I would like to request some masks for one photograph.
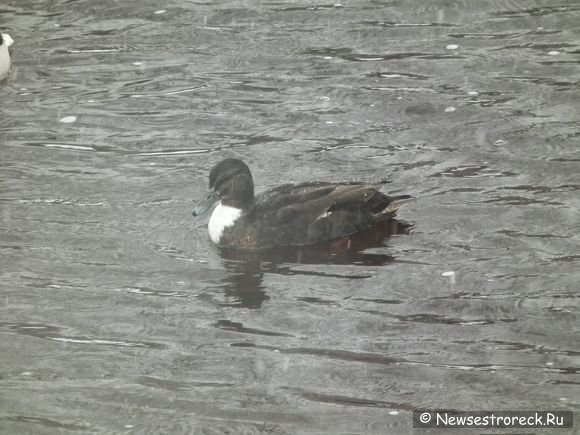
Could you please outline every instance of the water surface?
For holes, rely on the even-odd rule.
[[[0,28],[14,37],[12,77],[0,85],[0,273],[0,432],[11,434],[97,433],[292,433],[412,433],[411,412],[421,408],[579,411],[579,348],[580,96],[580,6],[574,1],[354,1],[341,4],[292,1],[153,2],[4,0],[0,8]],[[385,183],[382,190],[415,197],[398,218],[414,227],[371,248],[345,254],[304,251],[267,256],[234,254],[217,250],[208,239],[205,221],[191,219],[192,201],[204,193],[210,168],[224,157],[242,158],[252,168],[258,191],[285,182],[354,180]]]

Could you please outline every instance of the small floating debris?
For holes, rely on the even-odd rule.
[[[391,410],[393,411],[389,411],[388,414],[394,416],[399,414],[399,411],[395,410]]]
[[[75,116],[66,116],[60,119],[59,118],[59,122],[67,124],[73,123],[77,121],[77,117]]]
[[[334,121],[327,121],[324,123],[329,124],[334,124]]]
[[[136,61],[138,62],[133,62],[133,65],[136,66],[142,66],[143,64],[143,62],[142,62]]]
[[[546,362],[545,365],[548,366],[553,366],[554,364],[554,362]]]
[[[157,15],[158,15],[166,13],[168,11],[161,9],[163,10],[158,10],[153,13]]]
[[[503,140],[499,139],[495,141],[495,145],[498,146],[504,146],[507,142]]]
[[[564,402],[569,400],[569,399],[565,397],[561,397],[560,399],[559,397],[559,401],[564,401]]]
[[[548,54],[548,55],[552,56],[555,56],[560,54],[560,52],[555,50],[551,50],[553,51],[549,51]]]
[[[449,50],[455,50],[459,48],[459,45],[455,44],[450,44],[446,46],[446,49]]]
[[[123,427],[126,429],[131,429],[135,426],[128,424]]]
[[[326,60],[330,60],[334,58],[331,56],[324,56],[323,58]]]
[[[455,284],[456,274],[454,271],[448,271],[441,273],[441,276],[446,277],[448,277],[451,285],[453,285]]]
[[[454,107],[447,107],[445,110],[445,112],[452,112],[456,111],[456,108]]]
[[[480,95],[479,94],[479,92],[477,91],[469,91],[468,90],[467,95],[474,96]]]

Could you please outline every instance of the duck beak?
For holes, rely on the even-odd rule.
[[[198,202],[192,213],[194,217],[200,216],[208,211],[220,198],[218,194],[214,189],[210,189],[203,199]]]

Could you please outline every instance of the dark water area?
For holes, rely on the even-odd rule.
[[[3,0],[0,6],[0,30],[13,36],[11,76],[0,87],[0,434],[124,433],[129,434],[352,434],[459,433],[455,431],[412,429],[414,409],[502,410],[580,410],[580,3],[573,1],[355,1],[339,4],[304,1],[174,1]],[[383,192],[414,197],[398,214],[399,227],[383,240],[373,240],[349,250],[299,249],[247,254],[216,249],[209,240],[206,221],[191,219],[192,201],[204,195],[209,169],[224,157],[240,157],[252,168],[258,192],[282,183],[316,180],[380,182]],[[554,433],[538,429],[516,433]]]

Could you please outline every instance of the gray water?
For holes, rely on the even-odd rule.
[[[349,1],[339,4],[298,1],[174,1],[1,0],[0,27],[14,38],[12,76],[0,85],[0,273],[0,430],[1,434],[112,433],[141,434],[199,434],[412,433],[412,410],[424,408],[475,410],[580,410],[580,314],[578,301],[580,273],[580,4],[575,0],[419,1]],[[387,179],[384,192],[410,195],[415,199],[399,213],[399,222],[413,227],[361,252],[334,254],[305,251],[277,256],[235,255],[220,251],[209,242],[205,221],[191,218],[192,200],[203,196],[210,168],[224,157],[242,158],[252,169],[258,191],[286,182],[355,180],[373,182]]]

